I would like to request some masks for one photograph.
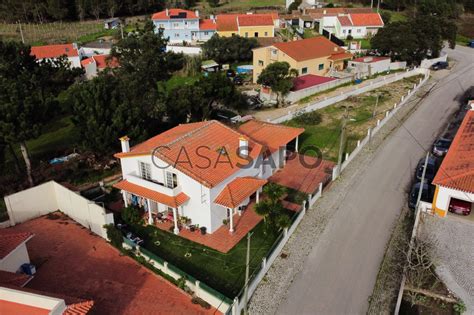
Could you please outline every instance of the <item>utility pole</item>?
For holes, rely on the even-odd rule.
[[[24,36],[23,33],[21,23],[22,22],[18,21],[19,27],[21,38],[23,44],[25,44]]]
[[[376,114],[376,110],[378,106],[379,99],[379,95],[377,93],[376,101],[374,105],[373,112],[373,118],[375,118]]]
[[[249,271],[250,253],[250,249],[251,237],[253,233],[249,232],[247,235],[247,243],[246,262],[245,280],[244,297],[244,303],[245,301],[244,308],[244,315],[248,315],[248,291]]]
[[[369,7],[373,8],[373,4],[374,0],[371,0],[371,6]]]
[[[430,153],[428,151],[426,155],[426,156],[423,170],[421,180],[420,187],[418,193],[415,209],[415,215],[416,215],[422,195],[424,183],[425,176],[428,162]]]
[[[380,5],[380,0],[378,0],[377,5],[377,13],[379,13]]]
[[[342,122],[341,131],[340,141],[338,157],[338,173],[337,171],[338,176],[340,175],[341,171],[342,163],[343,151],[345,139],[345,134],[348,115],[348,109],[346,105],[345,109],[344,114],[342,118]]]

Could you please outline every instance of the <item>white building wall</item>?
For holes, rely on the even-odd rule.
[[[23,243],[3,259],[1,260],[0,261],[0,270],[15,273],[20,269],[21,265],[25,264],[26,263],[30,263],[30,261],[26,245],[26,243]]]
[[[440,186],[437,186],[439,190],[437,195],[436,202],[435,204],[436,208],[443,210],[448,211],[449,205],[452,198],[454,198],[462,200],[469,202],[474,203],[474,194],[453,189]]]

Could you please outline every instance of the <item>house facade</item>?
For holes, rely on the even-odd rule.
[[[155,32],[158,33],[160,29],[163,31],[163,36],[169,39],[169,43],[174,43],[200,41],[205,41],[211,38],[216,31],[215,23],[214,20],[206,19],[201,20],[199,17],[199,12],[180,9],[166,9],[166,10],[153,14],[152,19],[155,26]]]
[[[99,72],[103,71],[107,68],[115,68],[119,66],[118,59],[112,58],[108,55],[93,55],[93,56],[86,58],[81,61],[81,64],[84,69],[85,73],[87,79],[91,79],[97,76]]]
[[[288,62],[292,68],[298,70],[299,75],[303,75],[310,74],[322,76],[326,75],[331,69],[342,70],[345,66],[344,62],[351,59],[352,55],[343,49],[322,36],[287,42],[276,43],[270,46],[258,48],[253,50],[253,80],[256,84],[259,75],[270,63],[277,62]]]
[[[382,57],[366,56],[362,57],[356,58],[348,62],[347,68],[352,70],[357,76],[370,76],[379,73],[383,72],[390,71],[391,61],[390,57]]]
[[[279,24],[278,13],[268,13],[264,14],[225,14],[217,15],[216,18],[217,33],[223,37],[229,37],[233,35],[238,35],[242,37],[252,37],[257,38],[262,37],[266,38],[275,36],[275,29]]]
[[[65,56],[69,62],[71,68],[81,67],[81,63],[82,51],[74,42],[70,44],[47,45],[41,46],[35,46],[31,47],[31,55],[35,56],[36,60],[54,60],[63,56]]]
[[[444,159],[433,181],[433,185],[436,187],[432,205],[435,214],[440,217],[445,217],[453,206],[462,205],[471,209],[470,217],[474,214],[474,199],[474,101],[470,101],[471,108],[466,114],[461,125],[458,130],[445,158]]]
[[[333,24],[335,28],[333,28],[335,36],[341,39],[345,39],[350,36],[355,39],[361,39],[371,37],[375,35],[381,27],[382,29],[384,25],[382,18],[379,13],[353,13],[355,14],[341,15],[337,16],[334,25],[333,22],[333,18],[323,18],[322,28],[327,30],[332,29]],[[325,27],[327,21],[331,22],[327,24],[332,27],[331,28]]]
[[[305,130],[298,128],[294,128],[255,121],[244,123],[237,131],[216,121],[207,121],[180,125],[131,148],[127,137],[121,138],[122,152],[115,155],[121,162],[123,180],[114,186],[122,191],[125,206],[134,205],[142,207],[147,214],[147,220],[150,225],[164,217],[173,222],[173,233],[178,234],[182,226],[183,219],[194,226],[205,227],[208,233],[213,233],[228,220],[230,233],[234,231],[233,217],[242,213],[251,202],[258,203],[261,190],[266,183],[266,179],[285,164],[286,145],[291,142],[297,143],[297,138]]]

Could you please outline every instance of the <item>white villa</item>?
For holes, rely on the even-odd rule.
[[[163,218],[173,221],[173,233],[178,234],[184,218],[187,224],[206,228],[206,233],[213,233],[227,221],[229,225],[229,232],[234,232],[233,216],[243,214],[250,202],[259,202],[259,194],[270,176],[277,170],[285,165],[287,147],[298,150],[298,136],[305,130],[252,120],[237,128],[233,129],[217,121],[210,121],[182,124],[130,148],[128,137],[121,137],[122,151],[114,156],[121,160],[123,180],[115,185],[123,194],[124,205],[139,205],[146,211],[149,225]]]
[[[376,34],[380,28],[383,28],[384,24],[382,19],[379,13],[351,13],[349,14],[343,14],[325,15],[320,19],[319,26],[319,31],[322,35],[324,29],[325,30],[341,39],[345,39],[350,35],[352,38],[357,39],[367,38]]]

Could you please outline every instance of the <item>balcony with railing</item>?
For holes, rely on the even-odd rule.
[[[163,183],[158,182],[153,180],[143,178],[135,173],[129,173],[124,176],[124,178],[131,183],[135,184],[160,193],[170,196],[176,196],[183,191],[180,185],[178,185],[174,188],[169,188]]]

